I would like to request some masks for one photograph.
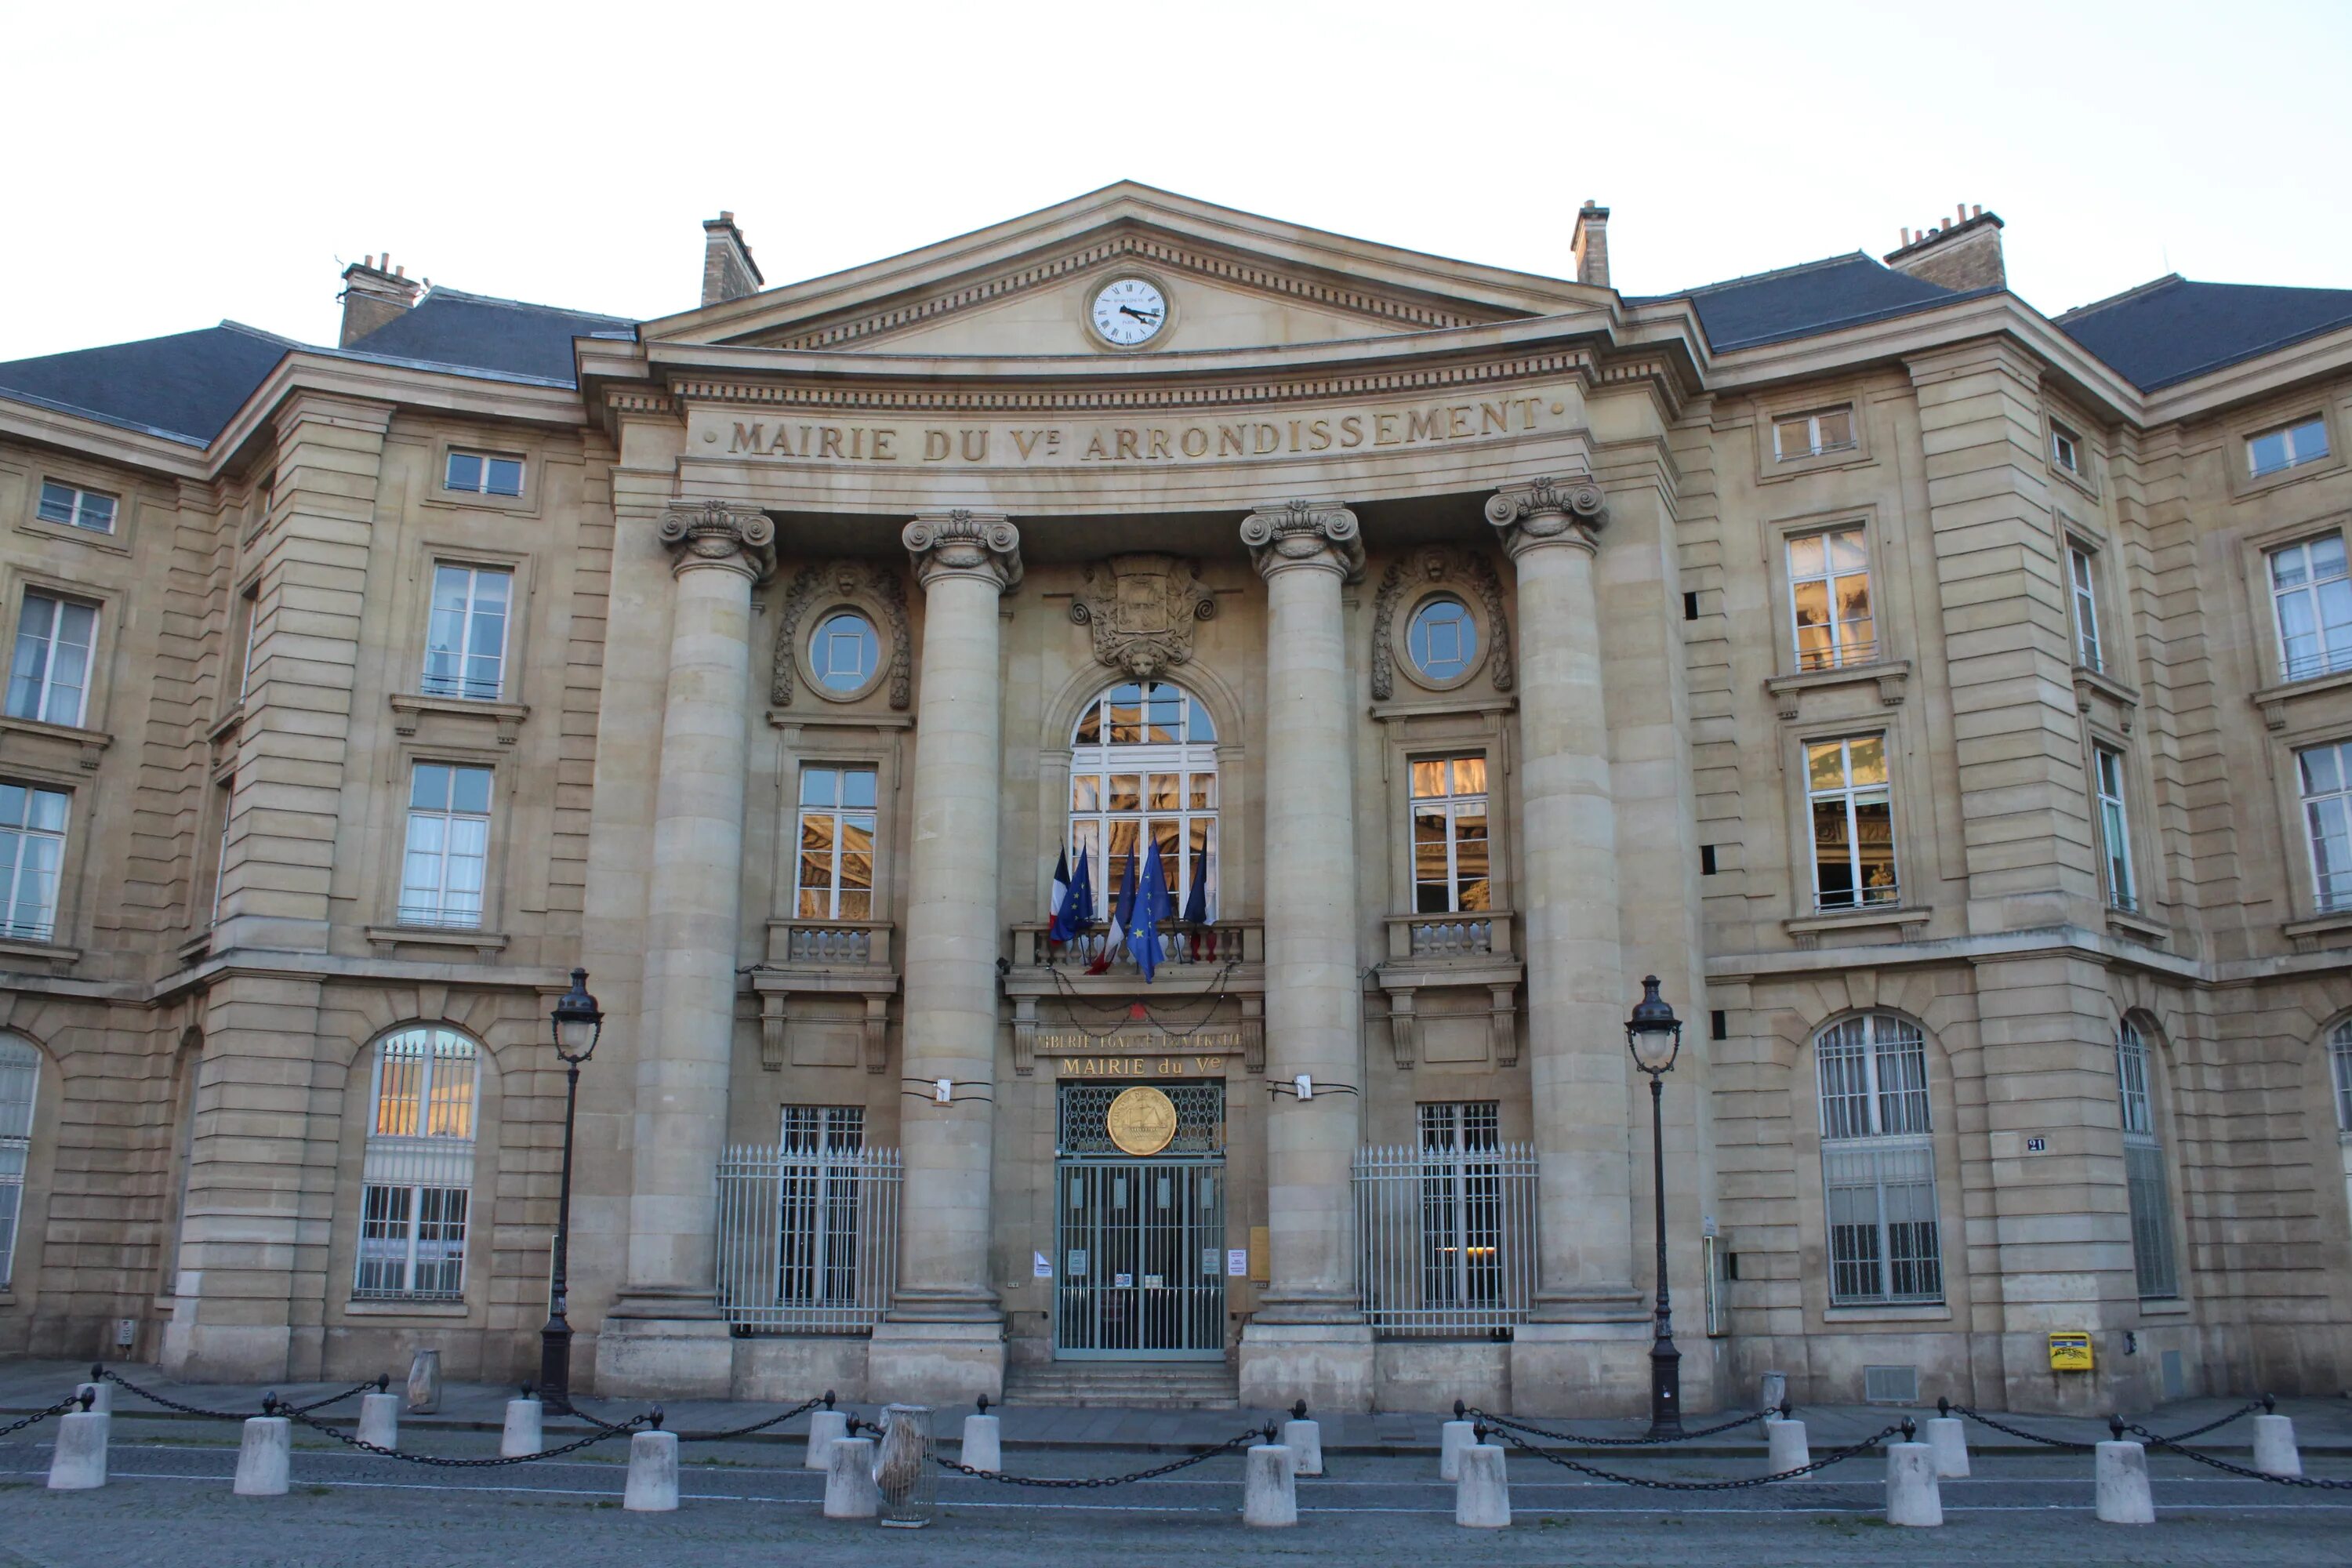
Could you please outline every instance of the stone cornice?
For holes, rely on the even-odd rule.
[[[1362,574],[1366,556],[1357,517],[1346,507],[1296,499],[1250,513],[1241,524],[1240,534],[1261,576],[1269,577],[1283,570],[1312,568],[1336,572],[1347,582],[1355,582]]]
[[[726,569],[740,573],[755,583],[766,579],[775,563],[775,528],[764,512],[733,506],[719,499],[674,503],[663,513],[658,528],[658,539],[673,554],[673,571],[679,574],[697,569]]]
[[[919,583],[928,589],[935,580],[947,575],[967,574],[992,579],[1000,592],[1009,592],[1020,583],[1024,572],[1017,527],[1002,515],[958,509],[944,514],[919,516],[902,529],[902,542],[912,557]]]
[[[1500,531],[1504,546],[1515,558],[1527,551],[1554,544],[1574,545],[1590,552],[1597,548],[1599,531],[1605,520],[1605,497],[1587,476],[1575,476],[1558,481],[1547,477],[1502,488],[1486,501],[1484,510],[1487,521]]]

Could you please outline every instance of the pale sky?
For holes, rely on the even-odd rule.
[[[341,264],[385,249],[412,274],[472,292],[646,318],[697,304],[704,218],[734,210],[771,286],[876,259],[1063,200],[1123,177],[1343,234],[1504,267],[1565,276],[1574,208],[1587,196],[1611,206],[1613,282],[1626,293],[1657,293],[1862,248],[1879,255],[1964,201],[2002,216],[2011,287],[2051,314],[2174,270],[2199,279],[2352,288],[2352,4],[1847,5],[1405,4],[796,5],[771,0],[544,5],[15,5],[5,16],[12,149],[0,232],[0,361],[187,330],[229,318],[309,342],[333,342]]]

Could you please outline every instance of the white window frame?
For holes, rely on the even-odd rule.
[[[1162,859],[1171,915],[1180,920],[1188,900],[1195,855],[1207,858],[1206,885],[1212,915],[1219,907],[1218,801],[1220,788],[1213,720],[1198,698],[1172,681],[1126,682],[1103,689],[1091,700],[1074,726],[1067,847],[1074,867],[1084,846],[1098,918],[1107,918],[1118,898],[1127,857],[1110,852],[1118,827],[1132,826],[1137,876],[1141,878],[1149,847],[1146,832],[1154,825],[1174,825],[1177,852],[1171,858],[1163,846]],[[1179,697],[1173,741],[1114,741],[1116,714],[1123,693],[1139,692],[1139,727],[1147,735],[1156,722],[1149,700],[1164,690]],[[1177,806],[1151,806],[1150,780],[1154,774],[1177,777]],[[1113,806],[1110,780],[1129,775],[1138,779],[1138,804],[1132,808]],[[1095,805],[1081,807],[1087,780],[1096,780]],[[1206,780],[1205,804],[1195,805],[1194,781]],[[1085,741],[1090,716],[1098,740]],[[1192,741],[1196,727],[1211,738]]]
[[[482,495],[508,499],[520,499],[524,493],[528,477],[526,458],[519,455],[464,447],[450,447],[445,454],[442,489],[448,493]],[[470,459],[479,463],[479,483],[470,487],[456,483],[454,466],[460,459]],[[511,491],[492,488],[492,464],[511,464],[515,471],[515,488]]]
[[[2158,1131],[2148,1047],[2137,1026],[2127,1019],[2118,1022],[2116,1047],[2123,1141],[2137,1287],[2142,1300],[2173,1300],[2181,1295],[2168,1182]]]
[[[101,605],[42,588],[27,588],[22,595],[5,707],[10,716],[73,728],[83,727],[95,668]],[[67,642],[63,621],[68,610],[86,613],[87,641]],[[59,679],[61,647],[79,652],[79,681],[69,686]],[[37,631],[31,625],[36,603],[47,606],[46,626]],[[26,668],[28,657],[37,662],[32,671]]]
[[[1886,732],[1811,740],[1803,743],[1806,792],[1805,832],[1811,847],[1813,908],[1822,912],[1899,907],[1901,880],[1892,812],[1892,750]],[[1813,826],[1818,806],[1824,802],[1839,802],[1843,807],[1850,881],[1846,901],[1831,902],[1823,888],[1822,847]],[[1859,824],[1861,807],[1882,803],[1885,805],[1888,828],[1888,867],[1894,880],[1875,888],[1865,886]],[[1853,752],[1855,744],[1877,741],[1886,778],[1875,784],[1855,784]],[[1827,745],[1839,748],[1842,784],[1831,789],[1815,789],[1811,777],[1813,752]]]
[[[1825,529],[1810,529],[1789,535],[1784,542],[1792,643],[1797,667],[1801,671],[1832,669],[1875,662],[1880,656],[1877,635],[1877,605],[1866,523],[1854,522]],[[1822,623],[1830,641],[1826,651],[1806,649],[1806,630],[1799,603],[1801,588],[1809,584],[1822,584],[1828,619]],[[1852,624],[1840,616],[1839,584],[1860,576],[1869,616],[1861,623],[1865,632],[1857,637]],[[1863,556],[1859,570],[1838,571],[1833,561],[1836,541],[1851,540]],[[1823,555],[1820,573],[1800,573],[1796,555],[1800,544],[1818,541]]]
[[[2079,479],[2083,474],[2081,437],[2073,429],[2055,420],[2050,422],[2051,447],[2051,459],[2054,467]]]
[[[854,1306],[860,1303],[861,1221],[867,1210],[864,1184],[871,1163],[865,1157],[867,1114],[864,1106],[784,1104],[780,1116],[777,1300],[782,1304],[803,1308]]]
[[[2104,673],[2105,666],[2096,599],[2096,569],[2093,552],[2082,545],[2069,542],[2068,548],[2071,596],[2074,613],[2077,661],[2084,668],[2095,673]]]
[[[29,1168],[31,1136],[35,1126],[42,1052],[28,1041],[12,1034],[0,1034],[0,1289],[12,1283],[14,1262],[22,1231],[22,1196]]]
[[[1422,1160],[1419,1194],[1421,1300],[1423,1307],[1504,1305],[1510,1274],[1504,1253],[1510,1243],[1506,1205],[1500,1188],[1499,1102],[1492,1100],[1420,1102],[1416,1107],[1416,1141]]]
[[[1891,1014],[1874,1011],[1838,1020],[1814,1038],[1822,1151],[1829,1300],[1832,1306],[1919,1305],[1943,1302],[1940,1210],[1924,1032],[1916,1024]]]
[[[1486,754],[1480,751],[1408,758],[1408,813],[1406,854],[1412,879],[1412,912],[1421,915],[1489,912],[1493,908],[1495,847],[1488,790],[1492,786]],[[1423,879],[1419,858],[1421,821],[1425,814],[1443,822],[1444,905],[1430,909],[1423,904],[1423,888],[1433,886]],[[1478,881],[1482,890],[1479,902],[1463,903],[1462,852],[1465,824],[1474,818],[1480,826],[1486,869]],[[1459,763],[1477,763],[1486,787],[1457,793]],[[1421,793],[1421,770],[1432,764],[1440,770],[1442,792],[1433,795]]]
[[[794,918],[801,920],[875,920],[877,808],[879,772],[873,764],[812,762],[803,763],[800,777],[794,860]],[[865,835],[867,879],[865,889],[844,885],[844,863],[853,853],[845,836],[861,828]],[[832,803],[807,801],[814,776],[832,774],[835,798]],[[866,805],[843,805],[848,795],[847,780],[854,774],[867,779]],[[825,876],[821,886],[809,881],[811,870],[821,862]],[[844,907],[862,893],[867,903],[863,913]]]
[[[2287,681],[2305,679],[2352,668],[2352,618],[2338,623],[2338,637],[2331,643],[2328,622],[2324,618],[2325,587],[2340,584],[2339,595],[2352,597],[2352,553],[2341,531],[2330,531],[2265,551],[2264,568],[2273,609],[2273,625],[2279,646],[2281,679]],[[2306,601],[2316,651],[2298,663],[2292,650],[2286,607],[2294,600]],[[2347,555],[2345,569],[2321,579],[2315,569],[2314,547],[2328,540],[2336,541],[2339,552]],[[2284,588],[2277,580],[2281,563],[2292,560],[2300,563],[2302,581]]]
[[[2250,479],[2265,479],[2331,456],[2331,448],[2325,418],[2319,415],[2313,416],[2258,431],[2245,437],[2245,450]],[[2255,453],[2257,444],[2274,437],[2280,438],[2284,456],[2283,461],[2265,467],[2258,462]],[[2315,432],[2316,449],[2303,450],[2304,444],[2296,438],[2307,432]]]
[[[480,929],[485,915],[490,825],[497,787],[496,770],[485,764],[424,760],[412,764],[397,919],[399,924],[456,930]],[[446,768],[451,776],[444,805],[418,806],[415,797],[418,770],[429,767]],[[478,771],[488,778],[487,806],[478,812],[457,808],[457,773]],[[470,890],[463,886],[463,876],[452,879],[452,868],[468,861],[474,864],[478,884]],[[438,844],[419,847],[419,827],[437,829]],[[429,883],[415,876],[427,858],[438,868]]]
[[[2302,805],[2307,861],[2311,873],[2315,910],[2323,913],[2352,909],[2352,742],[2335,741],[2298,749],[2295,752],[2297,794]],[[2312,788],[2310,758],[2323,752],[2330,754],[2336,781],[2332,787]],[[2336,858],[2341,862],[2332,869],[2324,845],[2331,841],[2341,846]]]
[[[42,521],[109,535],[114,534],[120,512],[120,496],[53,480],[43,479],[37,506],[37,516]]]
[[[0,819],[0,936],[17,941],[46,942],[54,942],[66,844],[71,818],[71,794],[16,780],[0,780],[0,793],[11,788],[22,793],[23,814],[15,823]],[[54,828],[39,826],[37,811],[44,799],[55,801]],[[20,918],[28,907],[36,912],[33,919]]]
[[[1775,462],[1784,462],[1857,449],[1859,444],[1856,411],[1852,402],[1801,412],[1773,416],[1770,422]],[[1843,414],[1847,421],[1847,437],[1842,441],[1824,441],[1821,424],[1825,417]],[[1791,451],[1783,439],[1783,427],[1801,423],[1805,426],[1806,444],[1803,449]]]
[[[2094,742],[2093,752],[2095,787],[2105,861],[2107,899],[2112,908],[2135,912],[2139,907],[2129,840],[2129,824],[2126,793],[2126,763],[2121,750],[2103,742]]]
[[[458,561],[435,561],[427,608],[428,626],[421,689],[426,694],[481,701],[498,701],[504,696],[504,671],[512,640],[515,574],[511,568]],[[498,647],[494,653],[481,650],[486,583],[494,577],[503,584],[503,595],[496,614]],[[444,643],[442,592],[445,574],[462,576],[462,596],[456,610],[457,624],[454,644]],[[475,670],[478,660],[489,660],[492,670],[487,680]],[[436,669],[436,661],[449,660],[455,669]]]
[[[811,680],[820,690],[837,700],[848,700],[872,689],[884,667],[879,627],[863,608],[851,605],[835,605],[819,616],[809,637],[807,654]],[[845,685],[836,684],[830,679],[835,670],[828,649],[839,638],[829,629],[845,617],[856,622],[859,631],[856,640],[863,667],[856,680]]]
[[[1469,677],[1479,666],[1481,631],[1476,616],[1461,596],[1448,592],[1431,595],[1412,606],[1406,622],[1406,658],[1414,671],[1425,681],[1442,686],[1458,683]],[[1451,669],[1432,668],[1439,662],[1424,618],[1434,610],[1448,607],[1459,613],[1457,618],[1449,624],[1457,637],[1457,651],[1450,660]]]
[[[446,1027],[420,1026],[395,1032],[374,1047],[353,1282],[355,1300],[463,1300],[474,1214],[471,1201],[483,1052],[472,1038]]]

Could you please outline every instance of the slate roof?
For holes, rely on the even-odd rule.
[[[602,333],[633,332],[636,323],[629,319],[572,310],[435,288],[409,310],[352,343],[349,352],[537,379],[562,385],[573,385],[573,338]]]
[[[2152,391],[2335,329],[2352,325],[2352,290],[2194,282],[2173,273],[2123,294],[2057,316],[2059,328],[2144,391]]]
[[[145,340],[0,363],[0,394],[200,445],[208,445],[289,350],[301,345],[226,320],[215,327]]]
[[[1981,296],[1996,290],[1954,291],[1889,268],[1863,252],[1854,253],[1629,302],[1644,303],[1687,298],[1693,301],[1714,351],[1720,353],[1798,338]]]

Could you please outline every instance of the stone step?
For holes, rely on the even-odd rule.
[[[1237,1377],[1231,1366],[1219,1363],[1051,1363],[1008,1367],[1005,1387],[1006,1404],[1016,1405],[1176,1409],[1222,1409],[1238,1406]]]

